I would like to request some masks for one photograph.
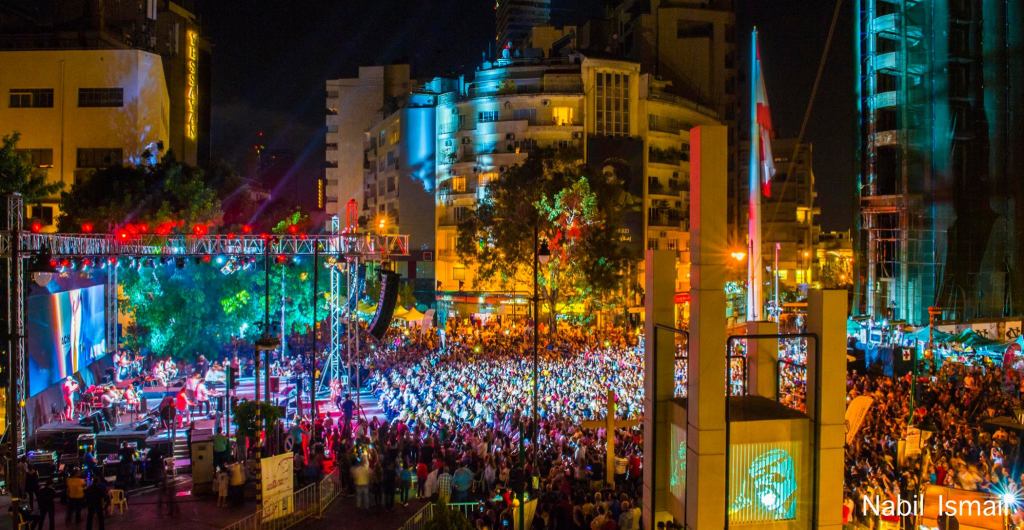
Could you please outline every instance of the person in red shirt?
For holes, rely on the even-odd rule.
[[[178,393],[175,400],[175,408],[177,412],[177,427],[182,428],[184,421],[185,415],[191,403],[187,394],[187,390],[184,386]]]

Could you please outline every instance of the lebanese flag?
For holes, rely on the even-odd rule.
[[[771,139],[774,135],[769,107],[760,58],[760,53],[758,44],[756,61],[757,83],[756,118],[758,129],[758,141],[759,147],[758,154],[760,165],[762,189],[764,196],[771,197],[770,183],[776,171],[771,146]]]

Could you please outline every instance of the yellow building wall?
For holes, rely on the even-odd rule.
[[[169,98],[160,55],[136,50],[57,50],[53,51],[20,51],[0,52],[0,135],[6,135],[16,131],[21,133],[18,149],[53,149],[53,168],[46,168],[48,181],[63,183],[65,192],[74,184],[78,148],[121,148],[125,164],[139,163],[141,154],[155,141],[169,145]],[[123,87],[123,107],[79,107],[78,92],[79,88],[112,88]],[[10,108],[10,89],[25,89],[53,88],[54,94],[53,108]],[[43,204],[54,207],[54,221],[59,215],[55,197]]]

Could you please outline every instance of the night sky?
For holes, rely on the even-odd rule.
[[[299,161],[288,187],[307,186],[311,196],[323,160],[325,79],[356,76],[358,65],[409,62],[418,80],[446,73],[471,73],[494,37],[494,3],[488,0],[434,0],[427,2],[375,0],[306,0],[299,2],[251,0],[244,2],[198,2],[204,32],[213,44],[213,106],[212,131],[214,156],[236,164],[240,170],[259,129],[264,131],[267,149],[291,149]],[[762,58],[773,117],[779,136],[796,136],[808,97],[834,5],[831,0],[736,0],[741,43],[755,22],[761,31]],[[854,106],[850,7],[846,2],[806,137],[812,142],[824,229],[846,229],[852,224],[853,184]],[[601,0],[555,0],[556,16],[567,20],[576,12],[598,13]]]

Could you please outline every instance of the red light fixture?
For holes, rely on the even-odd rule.
[[[210,263],[212,258],[210,255],[203,255],[202,258],[202,262],[205,263]]]
[[[294,235],[298,233],[298,226],[294,224],[290,224],[287,228],[288,233]]]
[[[43,224],[39,221],[37,220],[33,220],[30,225],[30,229],[33,233],[37,233],[41,232],[43,228]]]
[[[242,230],[244,234],[249,234],[252,232],[252,228],[249,224],[245,224],[244,226],[243,224]]]
[[[89,222],[83,222],[81,226],[81,229],[83,233],[91,233],[94,231],[94,227],[93,223]]]
[[[286,262],[287,261],[287,257],[283,255],[280,254],[276,255],[275,260],[278,264],[282,264]]]
[[[198,224],[193,226],[192,231],[197,236],[203,236],[208,233],[208,229],[207,225],[203,224]]]

